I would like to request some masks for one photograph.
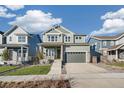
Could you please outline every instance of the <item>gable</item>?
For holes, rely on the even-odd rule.
[[[13,26],[11,29],[4,33],[4,36],[7,36],[13,33],[13,34],[18,35],[28,35],[29,33],[25,31],[25,30],[20,27],[16,25],[17,26]]]
[[[61,33],[55,29],[51,29],[50,31],[46,32],[47,33]]]
[[[45,32],[44,31],[44,35],[46,33],[56,33],[69,34],[75,34],[62,26],[56,26],[54,27],[49,30]]]

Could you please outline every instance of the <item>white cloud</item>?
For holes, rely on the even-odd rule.
[[[90,34],[95,35],[109,34],[113,34],[117,33],[124,32],[124,8],[121,9],[115,12],[109,12],[102,16],[101,17],[102,20],[104,20],[103,24],[101,29],[94,31]]]
[[[108,19],[124,19],[124,8],[121,8],[121,9],[115,12],[109,12],[102,16],[101,15],[101,19],[105,19],[103,20]]]
[[[4,7],[0,6],[0,17],[9,18],[17,16],[16,15],[11,13],[8,13],[8,10]]]
[[[6,5],[4,6],[12,10],[18,10],[24,8],[24,5]]]
[[[40,10],[28,10],[24,16],[16,17],[17,18],[13,21],[8,23],[11,24],[15,24],[19,25],[28,31],[28,32],[33,33],[37,33],[48,30],[48,29],[54,25],[62,23],[62,19],[60,18],[53,18],[52,14],[50,13],[46,13]]]

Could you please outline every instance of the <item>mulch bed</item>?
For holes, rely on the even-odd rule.
[[[40,80],[42,81],[38,80],[36,81],[24,81],[14,82],[16,81],[8,82],[0,81],[0,88],[70,88],[70,85],[69,80],[43,80],[45,81]]]

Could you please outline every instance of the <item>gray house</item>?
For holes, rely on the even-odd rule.
[[[42,51],[44,55],[44,58],[47,59],[55,59],[53,60],[59,59],[64,63],[86,63],[90,62],[90,48],[89,44],[85,42],[86,35],[79,35],[72,32],[66,28],[62,26],[54,26],[54,27],[47,31],[42,34],[42,43],[40,43],[38,44],[39,48],[39,51]]]
[[[13,64],[22,64],[20,63],[25,62],[29,61],[35,56],[36,52],[36,47],[37,43],[40,43],[41,42],[39,37],[38,36],[38,35],[29,34],[28,32],[27,32],[22,28],[16,25],[15,26],[11,26],[13,27],[7,31],[3,34],[0,34],[0,53],[2,54],[4,49],[7,49],[9,52],[9,59],[10,60],[6,61],[9,65],[10,63]],[[4,61],[1,56],[0,59],[2,61]]]
[[[124,51],[123,46],[124,48],[123,44],[124,46],[124,33],[119,34],[114,36],[93,36],[90,38],[88,42],[91,46],[91,55],[93,56],[97,56],[98,59],[100,56],[106,56],[108,60],[112,61],[113,59],[118,60],[124,60]]]

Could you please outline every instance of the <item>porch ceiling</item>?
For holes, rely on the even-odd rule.
[[[44,42],[46,43],[41,43],[40,45],[48,47],[46,46],[59,46],[63,45],[63,43],[53,42]]]
[[[29,47],[29,45],[23,44],[0,44],[0,47],[21,47],[21,46],[25,47]]]

